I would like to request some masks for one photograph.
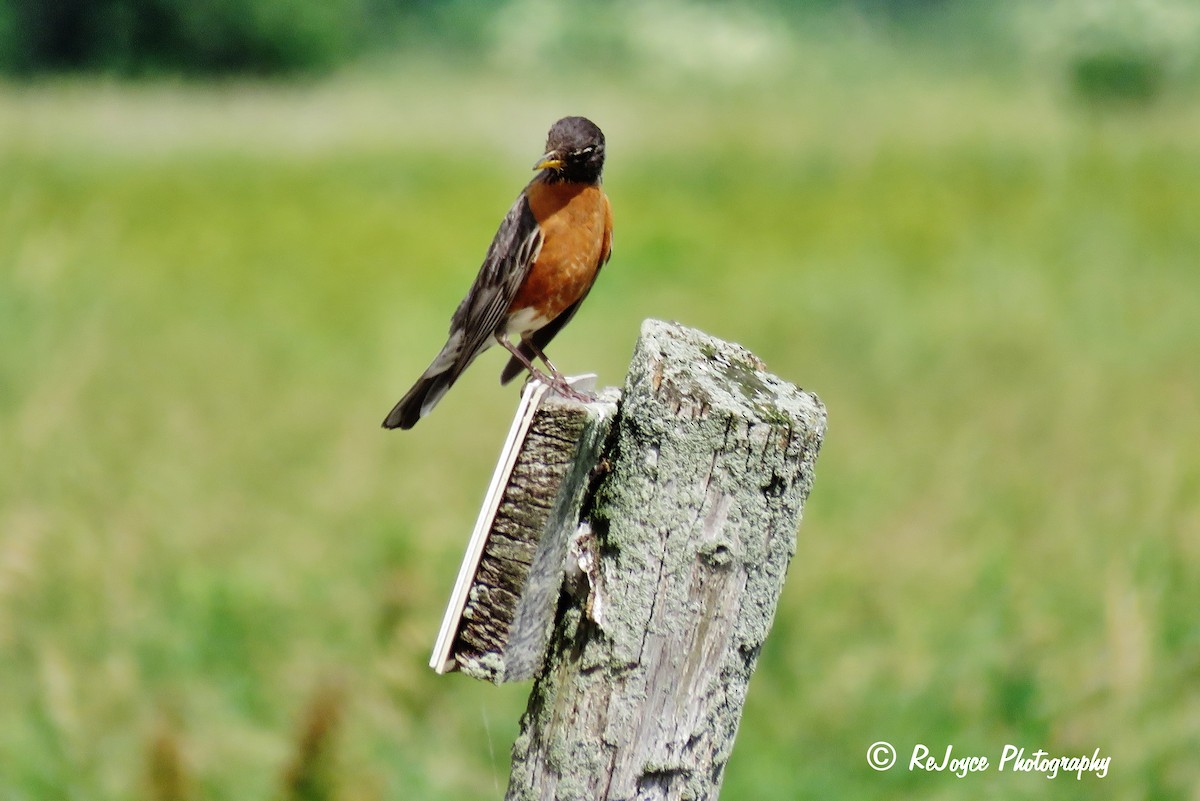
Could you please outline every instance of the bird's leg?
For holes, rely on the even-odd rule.
[[[553,378],[553,384],[558,392],[569,398],[582,402],[589,402],[595,399],[594,397],[583,393],[571,386],[563,375],[548,358],[537,344],[529,339],[522,340],[549,369]]]
[[[560,394],[583,403],[594,399],[584,395],[571,387],[563,376],[547,361],[543,354],[541,357],[552,370],[553,376],[548,376],[540,370],[515,346],[503,334],[497,334],[496,339],[506,349],[527,369],[532,377],[552,387]],[[541,355],[539,349],[524,339],[525,344],[530,344],[532,350]]]
[[[546,366],[550,371],[552,375],[562,375],[555,366],[538,346],[531,340],[526,340],[525,343]]]
[[[531,376],[549,385],[557,385],[556,380],[548,376],[537,368],[519,349],[510,342],[508,338],[498,333],[495,338],[505,348],[528,370]]]

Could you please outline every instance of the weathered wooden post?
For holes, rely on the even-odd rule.
[[[535,589],[512,592],[514,608],[540,593],[540,626],[527,627],[522,642],[535,641],[536,665],[513,676],[537,675],[514,749],[507,800],[716,799],[740,719],[749,678],[773,619],[826,424],[826,411],[817,398],[765,372],[762,363],[744,349],[675,324],[645,322],[618,405],[610,394],[592,405],[553,399],[551,409],[575,409],[584,438],[583,457],[561,472],[568,477],[538,505],[554,510],[524,551],[530,565],[568,555],[568,593],[560,604],[558,575],[529,582]],[[476,669],[490,658],[462,642],[434,657],[435,668],[472,666],[471,674],[503,681],[506,645],[502,638],[489,670]],[[487,581],[477,580],[470,595],[488,597]]]

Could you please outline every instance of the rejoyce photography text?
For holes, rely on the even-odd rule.
[[[995,765],[997,772],[1032,773],[1044,774],[1048,780],[1063,775],[1074,774],[1077,780],[1081,780],[1085,773],[1090,773],[1101,779],[1107,777],[1111,756],[1101,756],[1100,748],[1095,748],[1091,754],[1069,755],[1056,755],[1043,748],[1031,749],[1011,744],[1004,745],[997,762],[993,763],[985,754],[955,755],[953,745],[947,745],[942,753],[935,752],[923,743],[914,745],[908,766],[910,771],[921,770],[933,772],[949,772],[960,778],[975,772],[986,772]]]

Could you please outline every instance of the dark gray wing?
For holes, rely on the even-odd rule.
[[[450,328],[451,341],[459,337],[453,363],[463,369],[490,344],[490,340],[505,322],[508,310],[537,257],[544,237],[529,205],[526,193],[522,192],[501,223],[472,286],[452,317]]]
[[[543,236],[528,203],[526,193],[522,192],[506,215],[493,239],[480,270],[467,294],[453,315],[447,342],[415,384],[393,408],[383,423],[386,428],[410,428],[431,410],[473,360],[491,344],[492,339],[506,321],[507,311],[536,259],[542,245]]]

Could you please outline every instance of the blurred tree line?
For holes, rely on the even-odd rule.
[[[869,28],[913,52],[965,52],[991,70],[1008,70],[1023,62],[1064,85],[1087,103],[1145,103],[1157,98],[1167,86],[1200,84],[1200,4],[1193,0],[1015,0],[1009,3],[982,3],[977,0],[481,0],[0,0],[0,75],[23,76],[63,72],[99,72],[121,76],[279,74],[326,71],[373,52],[445,52],[462,61],[492,57],[500,61],[567,58],[585,52],[609,65],[655,66],[652,59],[682,54],[720,64],[715,48],[740,29],[747,41],[806,36],[829,39],[825,20],[839,21],[847,32]]]
[[[25,74],[45,72],[97,70],[127,75],[166,72],[191,74],[274,73],[326,67],[352,56],[361,46],[373,20],[386,13],[386,0],[133,0],[0,0],[0,66],[10,73]]]
[[[166,73],[209,75],[245,73],[271,74],[328,69],[374,49],[393,49],[420,45],[468,50],[482,45],[493,22],[506,8],[528,0],[0,0],[0,70],[14,74],[96,70],[123,75]],[[748,6],[788,15],[846,7],[884,17],[949,4],[955,0],[745,0],[741,3],[706,4],[725,7]],[[624,7],[618,2],[586,4],[592,14],[606,10],[619,15]]]

